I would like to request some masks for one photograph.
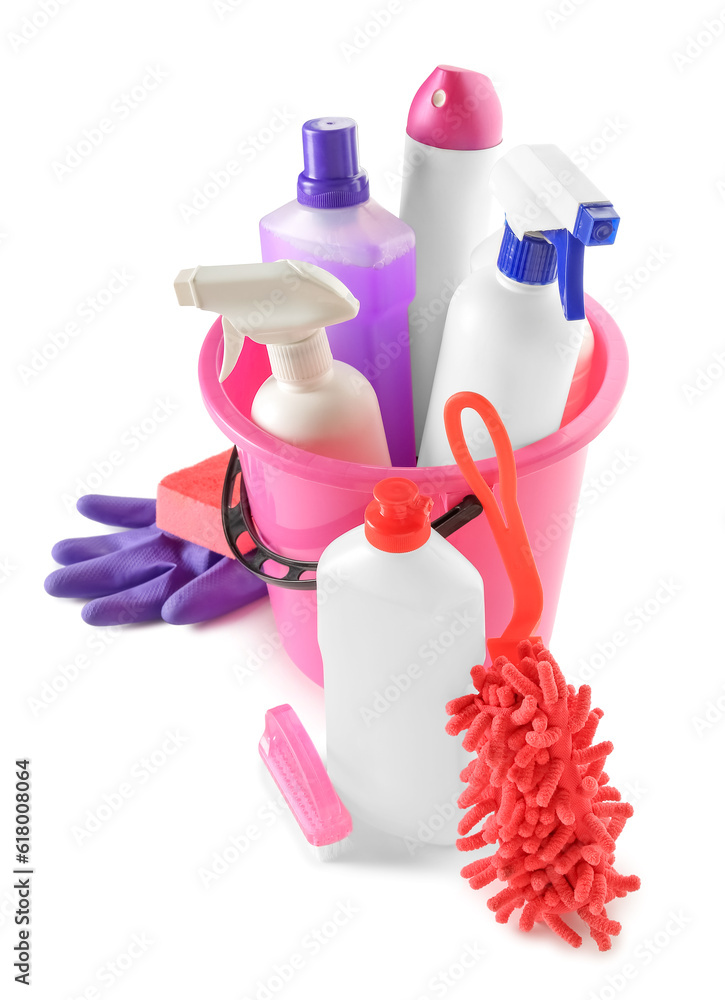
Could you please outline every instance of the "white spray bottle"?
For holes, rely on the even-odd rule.
[[[407,119],[400,216],[414,231],[416,244],[416,296],[409,311],[412,382],[416,429],[416,444],[420,444],[449,302],[458,284],[470,273],[472,252],[489,233],[491,202],[488,174],[500,154],[502,137],[502,109],[490,78],[478,72],[441,64],[427,78],[414,96]]]
[[[328,771],[333,784],[353,816],[384,832],[411,840],[454,845],[459,812],[456,803],[462,788],[458,776],[470,757],[446,732],[446,703],[469,687],[471,666],[481,661],[485,651],[483,582],[477,569],[448,541],[430,528],[431,499],[420,494],[411,480],[393,477],[378,482],[363,524],[335,539],[323,552],[317,569],[318,639],[323,661]]]
[[[419,465],[432,466],[454,464],[445,431],[443,413],[446,400],[457,391],[473,390],[488,398],[500,414],[515,449],[545,438],[560,427],[581,348],[593,336],[584,312],[583,271],[584,247],[613,244],[620,220],[611,203],[556,145],[521,145],[502,157],[491,170],[491,187],[506,211],[506,223],[497,262],[477,269],[459,286],[450,303],[419,458]],[[475,461],[490,457],[495,453],[490,439],[471,412],[464,414],[463,425],[468,446]]]
[[[390,467],[390,458],[377,397],[369,381],[351,366],[333,359],[324,326],[349,320],[357,314],[359,304],[342,282],[316,265],[282,259],[273,263],[200,267],[179,272],[174,285],[179,303],[223,314],[224,354],[220,382],[230,374],[239,359],[245,335],[267,346],[272,374],[257,391],[251,410],[251,419],[264,430],[299,448],[344,461]]]

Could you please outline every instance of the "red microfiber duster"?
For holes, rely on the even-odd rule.
[[[477,666],[470,672],[476,692],[449,702],[447,731],[455,736],[466,730],[463,747],[477,754],[460,776],[469,785],[458,801],[467,811],[459,826],[459,850],[469,851],[497,844],[495,853],[465,866],[461,873],[475,890],[498,879],[508,885],[487,903],[502,924],[521,907],[520,928],[530,931],[536,922],[543,922],[575,948],[582,944],[582,938],[562,917],[576,910],[601,951],[608,950],[622,925],[608,918],[605,904],[640,887],[637,876],[621,876],[613,866],[616,840],[633,811],[610,782],[603,766],[613,747],[611,742],[592,743],[603,711],[591,707],[591,688],[568,685],[556,661],[534,633],[541,617],[543,593],[517,502],[515,459],[504,427],[491,403],[475,393],[457,393],[445,405],[446,430],[457,462],[482,504],[501,552],[514,592],[514,613],[502,637],[488,641],[492,667]],[[470,406],[483,417],[495,446],[500,469],[500,490],[506,524],[491,491],[471,459],[463,437],[460,412]]]

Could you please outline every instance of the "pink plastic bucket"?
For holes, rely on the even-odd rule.
[[[389,469],[352,464],[318,456],[283,443],[254,425],[249,418],[252,399],[270,372],[266,350],[248,339],[234,373],[222,385],[218,381],[222,351],[221,320],[217,320],[207,335],[200,354],[199,376],[203,399],[215,423],[237,447],[249,495],[251,509],[259,535],[270,550],[289,557],[313,562],[334,538],[361,523],[375,483],[389,475],[404,475],[417,483],[421,492],[434,497],[433,519],[441,515],[471,492],[457,467]],[[594,333],[595,347],[588,396],[581,412],[555,434],[517,451],[518,498],[544,588],[544,610],[540,632],[547,645],[550,640],[583,477],[587,446],[613,418],[625,387],[628,365],[626,346],[615,321],[595,302],[587,297],[586,312]],[[484,580],[487,636],[499,636],[509,621],[512,607],[511,591],[498,551],[483,514],[451,535],[449,540],[478,568]],[[316,637],[316,592],[289,590],[271,585],[268,589],[279,635],[291,659],[310,679],[322,685],[322,665]],[[497,483],[497,461],[490,459],[479,463],[480,472],[492,487]]]

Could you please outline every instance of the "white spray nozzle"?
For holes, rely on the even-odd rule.
[[[220,378],[221,382],[231,373],[239,357],[245,336],[274,348],[283,348],[306,341],[316,335],[315,343],[320,345],[325,327],[354,318],[359,310],[359,303],[342,282],[318,266],[298,261],[280,260],[275,262],[238,265],[203,266],[179,272],[174,284],[179,303],[222,314],[224,337],[224,357]],[[293,379],[311,377],[323,362],[319,348],[315,354],[315,365],[308,352],[288,353],[270,350],[270,357],[284,363],[282,377]]]
[[[558,270],[559,288],[565,316],[572,320],[584,318],[583,275],[584,246],[610,245],[614,242],[620,219],[611,202],[582,172],[563,151],[554,145],[520,145],[502,157],[491,169],[490,181],[493,193],[505,210],[506,224],[499,257],[499,269],[514,280],[526,283],[545,283],[553,279],[554,270]],[[534,236],[542,237],[555,247],[550,259],[543,253],[530,253],[516,244]]]

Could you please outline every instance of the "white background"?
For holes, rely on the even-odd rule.
[[[4,476],[2,531],[4,638],[0,781],[0,992],[25,995],[13,981],[11,762],[20,754],[34,761],[34,996],[45,998],[261,998],[296,953],[303,964],[276,995],[288,997],[451,997],[626,998],[690,994],[718,971],[722,932],[722,765],[725,676],[718,638],[723,590],[722,428],[725,363],[721,313],[725,163],[721,123],[725,65],[725,10],[703,2],[608,0],[502,2],[403,0],[366,46],[374,2],[229,0],[226,12],[209,0],[67,0],[26,42],[12,39],[41,6],[13,0],[2,6],[2,268]],[[176,408],[102,483],[102,493],[152,496],[161,476],[226,448],[199,400],[195,365],[207,318],[177,307],[171,282],[182,266],[258,260],[257,219],[292,198],[301,161],[299,127],[307,118],[330,114],[354,116],[374,198],[396,212],[406,112],[416,88],[440,61],[482,70],[494,80],[504,107],[506,143],[554,141],[579,160],[623,216],[616,246],[590,254],[587,289],[616,315],[632,353],[630,381],[618,416],[590,449],[586,478],[592,494],[577,524],[552,648],[572,680],[590,664],[595,702],[606,710],[599,734],[616,742],[607,770],[637,810],[618,843],[618,869],[641,875],[643,889],[610,907],[624,929],[606,956],[588,939],[576,953],[543,928],[529,935],[495,923],[484,898],[459,878],[457,852],[391,849],[386,863],[354,853],[343,865],[317,865],[289,816],[265,806],[273,796],[256,752],[266,707],[292,701],[320,747],[324,744],[322,694],[280,653],[246,671],[275,628],[267,600],[203,626],[152,625],[95,631],[80,619],[80,602],[52,600],[41,587],[56,539],[96,531],[65,501],[161,398]],[[232,158],[243,167],[222,193],[187,222],[180,207]],[[100,830],[80,843],[74,833],[121,783],[131,781],[134,794]],[[58,178],[54,165],[106,116],[114,129],[78,166]],[[114,269],[127,271],[129,285],[89,323],[78,312],[108,284]],[[33,700],[81,654],[89,663],[52,703],[39,710]],[[169,730],[185,741],[147,781],[139,780],[139,762],[163,745]],[[39,372],[27,375],[34,358],[73,320],[79,331]],[[152,81],[148,67],[164,77],[124,119],[112,111],[119,96]],[[280,111],[289,124],[251,159],[247,151]],[[231,863],[208,887],[199,873],[226,851]],[[600,651],[619,630],[627,640],[608,661]],[[260,836],[243,846],[250,825]]]

